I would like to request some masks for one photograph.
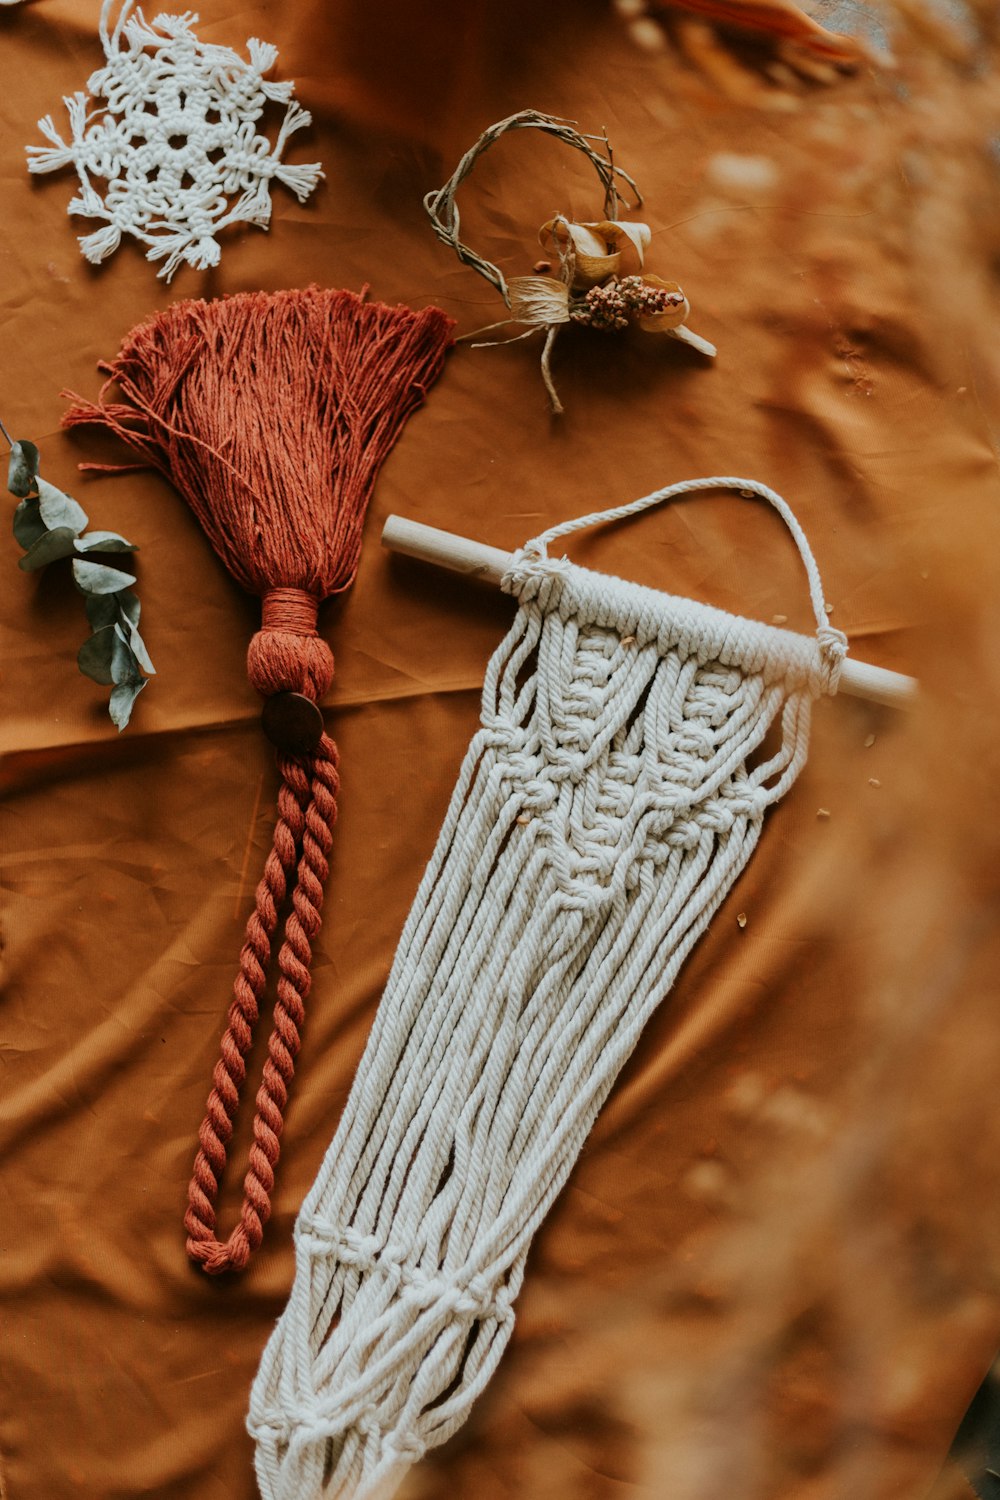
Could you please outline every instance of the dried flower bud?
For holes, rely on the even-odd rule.
[[[573,320],[602,331],[620,331],[628,327],[628,306],[621,293],[618,283],[612,282],[606,285],[592,287],[583,299],[570,310]]]
[[[675,282],[665,281],[654,275],[625,277],[621,283],[622,294],[644,330],[652,332],[668,331],[682,324],[690,312],[690,306],[681,288]]]

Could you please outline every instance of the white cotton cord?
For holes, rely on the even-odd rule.
[[[730,476],[681,481],[660,489],[629,503],[601,510],[555,525],[527,544],[526,550],[534,550],[546,556],[550,541],[597,524],[628,518],[645,510],[681,497],[711,490],[734,490],[746,498],[758,497],[768,502],[781,517],[792,536],[806,571],[811,602],[817,626],[817,638],[832,675],[826,691],[835,692],[840,666],[847,651],[847,639],[844,633],[829,625],[827,604],[824,598],[821,577],[807,538],[790,506],[777,492],[759,481]]]
[[[252,38],[246,43],[249,62],[227,47],[199,42],[192,29],[195,15],[157,15],[150,24],[132,0],[104,0],[98,25],[106,65],[91,75],[87,86],[97,107],[89,113],[87,95],[80,91],[66,100],[71,139],[64,141],[50,115],[38,122],[49,146],[27,146],[28,171],[39,175],[75,165],[81,188],[68,207],[71,214],[100,221],[103,226],[78,239],[84,256],[96,265],[112,254],[125,234],[143,243],[149,261],[164,261],[159,276],[169,281],[182,263],[203,270],[220,262],[219,232],[232,224],[249,223],[267,227],[271,214],[270,185],[278,179],[303,202],[323,176],[318,163],[289,165],[280,159],[292,135],[312,122],[309,113],[292,100],[293,83],[268,81],[264,76],[277,60],[277,48]],[[285,105],[284,117],[273,145],[257,126],[269,101]]]
[[[503,585],[519,599],[516,619],[486,670],[480,728],[468,749],[438,842],[407,921],[343,1118],[296,1225],[296,1274],[288,1305],[267,1346],[254,1384],[249,1419],[263,1500],[388,1500],[413,1462],[457,1430],[495,1370],[508,1341],[531,1240],[565,1182],[614,1080],[756,846],[766,809],[788,790],[807,758],[811,701],[832,685],[820,643],[549,558],[546,545],[582,523],[552,528],[517,554]],[[823,595],[805,537],[781,510],[803,555],[818,613]],[[693,489],[676,486],[591,522],[634,511]],[[711,480],[698,487],[751,486],[745,481]]]

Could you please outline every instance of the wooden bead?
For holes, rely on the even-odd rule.
[[[318,748],[325,729],[322,711],[312,698],[296,692],[284,692],[273,695],[265,703],[261,717],[262,728],[269,741],[278,749],[287,753],[302,754],[314,752]]]

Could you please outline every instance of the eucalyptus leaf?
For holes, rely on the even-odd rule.
[[[97,530],[86,533],[76,539],[76,550],[81,553],[101,552],[105,553],[134,552],[139,550],[136,544],[132,544],[115,532]]]
[[[109,707],[110,716],[120,732],[125,728],[129,720],[135,700],[146,684],[146,680],[141,678],[117,685],[112,690]]]
[[[114,626],[119,616],[118,595],[108,595],[90,594],[85,597],[85,605],[88,621],[95,632],[107,626]]]
[[[117,602],[125,618],[132,627],[137,628],[141,612],[141,602],[135,594],[128,590],[122,590],[117,596]]]
[[[113,674],[112,665],[117,637],[115,626],[109,625],[96,631],[81,647],[77,656],[78,665],[81,672],[102,685],[112,685],[116,680]]]
[[[137,629],[127,622],[124,626],[119,622],[114,626],[123,642],[128,644],[142,670],[150,675],[156,675],[155,668],[152,663],[142,638]]]
[[[135,576],[118,569],[92,562],[76,559],[73,564],[74,579],[83,593],[108,594],[116,593],[136,582]]]
[[[53,530],[46,530],[19,561],[19,567],[24,571],[34,571],[55,560],[71,555],[74,548],[75,533],[70,528],[58,528]]]
[[[76,536],[84,531],[89,521],[87,514],[75,500],[38,475],[36,481],[40,502],[40,511],[42,519],[50,529],[69,527]]]
[[[8,468],[8,490],[17,498],[27,497],[34,488],[34,481],[38,473],[40,458],[39,451],[34,444],[26,440],[19,440],[12,443]]]
[[[29,497],[21,500],[14,513],[13,522],[13,535],[24,550],[28,550],[48,529],[39,514],[39,502],[37,497]]]
[[[113,639],[111,666],[112,679],[116,685],[123,685],[127,683],[143,680],[136,655],[117,625],[113,629]]]

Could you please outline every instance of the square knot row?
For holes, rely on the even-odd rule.
[[[373,1233],[363,1233],[351,1227],[335,1229],[312,1216],[302,1214],[296,1227],[295,1242],[313,1257],[329,1259],[366,1275],[377,1274],[386,1277],[399,1291],[402,1303],[411,1310],[421,1312],[436,1308],[448,1316],[484,1320],[490,1318],[502,1322],[512,1317],[512,1299],[505,1285],[496,1286],[482,1273],[431,1271],[410,1262],[411,1250],[398,1241],[386,1240]]]
[[[445,1314],[476,1321],[494,1320],[501,1323],[513,1320],[512,1300],[505,1286],[495,1287],[479,1272],[465,1278],[462,1273],[429,1273],[418,1267],[402,1266],[401,1273],[404,1302],[420,1311],[436,1309]]]

